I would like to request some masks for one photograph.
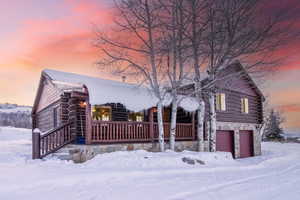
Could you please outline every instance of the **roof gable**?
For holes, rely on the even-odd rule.
[[[260,96],[264,99],[263,93],[261,91],[258,87],[255,82],[246,70],[241,64],[242,63],[238,62],[238,61],[224,68],[217,76],[221,77],[219,81],[217,81],[217,86],[220,88],[227,89],[238,92],[253,96]],[[224,77],[224,80],[222,80],[222,77]]]
[[[53,84],[48,78],[49,77],[44,76],[42,72],[42,74],[39,83],[38,89],[34,103],[32,111],[32,113],[35,113],[40,111],[56,101],[60,99],[60,95],[62,94],[62,91]]]

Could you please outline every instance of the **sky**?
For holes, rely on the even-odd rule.
[[[1,23],[0,35],[0,103],[6,102],[27,105],[32,105],[36,93],[41,71],[47,68],[102,77],[103,78],[116,78],[96,67],[96,63],[100,56],[99,52],[92,45],[92,41],[95,35],[92,30],[93,24],[102,25],[108,25],[112,23],[111,9],[110,0],[10,0],[0,0],[0,25]],[[271,106],[275,107],[283,112],[286,120],[285,127],[292,128],[300,128],[300,42],[297,40],[280,51],[280,56],[286,58],[285,63],[280,66],[279,71],[271,77],[268,80],[262,87],[263,92],[268,98]],[[278,7],[295,5],[300,0],[283,0],[279,1],[272,1],[270,12]],[[300,16],[291,16],[297,20],[296,28],[300,28]]]

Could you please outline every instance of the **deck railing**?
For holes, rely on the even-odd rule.
[[[39,159],[44,157],[58,150],[64,146],[74,141],[74,139],[71,134],[71,124],[73,123],[68,123],[54,129],[43,135],[38,131],[35,130],[33,133],[32,144],[32,155],[33,159]]]
[[[105,121],[92,121],[92,130],[91,143],[101,143],[124,142],[145,142],[154,141],[158,139],[158,123],[142,122],[127,122]],[[176,140],[190,140],[194,139],[193,127],[191,123],[177,123],[176,128]],[[170,123],[164,123],[164,128],[165,138],[167,141],[169,137]]]
[[[191,123],[177,123],[176,126],[176,140],[190,140],[194,139],[193,128]],[[164,136],[165,140],[168,140],[170,135],[170,123],[165,123],[163,124],[164,130]],[[158,128],[158,124],[156,123],[154,123],[154,137],[157,138],[158,138],[159,132]]]

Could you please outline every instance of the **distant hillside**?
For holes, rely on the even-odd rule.
[[[12,104],[7,103],[3,104],[0,104],[0,126],[9,126],[21,128],[31,128],[31,109],[33,109],[29,106],[20,106],[16,104]]]

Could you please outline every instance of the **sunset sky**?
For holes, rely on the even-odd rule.
[[[96,49],[92,47],[91,42],[94,36],[92,30],[93,24],[104,25],[109,25],[112,21],[110,0],[0,0],[0,7],[1,12],[0,23],[1,24],[0,35],[0,103],[6,102],[27,105],[32,105],[37,88],[41,70],[48,68],[102,77],[103,78],[111,78],[110,74],[100,71],[94,64],[100,56]],[[300,43],[299,39],[280,51],[281,56],[287,57],[285,64],[280,67],[279,72],[272,77],[270,77],[268,82],[262,88],[265,94],[269,97],[271,105],[281,109],[284,113],[286,120],[285,126],[291,128],[300,128]],[[280,0],[281,4],[275,6],[289,6],[300,0]],[[298,22],[296,27],[300,29],[300,16],[293,16]]]

